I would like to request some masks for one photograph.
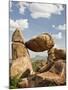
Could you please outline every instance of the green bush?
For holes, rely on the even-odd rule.
[[[17,79],[17,77],[15,77],[11,79],[10,77],[10,83],[9,81],[10,85],[9,87],[10,89],[14,89],[18,88],[18,84],[21,80],[22,79]]]

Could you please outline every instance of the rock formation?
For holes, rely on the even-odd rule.
[[[65,63],[66,61],[66,55],[65,50],[62,49],[52,48],[49,50],[48,49],[48,53],[47,64],[42,67],[39,71],[40,72],[48,71],[53,65],[53,63],[54,65],[56,61],[61,60]]]
[[[41,73],[37,73],[33,75],[27,77],[21,80],[23,81],[19,82],[18,86],[19,84],[19,87],[23,88],[24,86],[25,88],[32,87],[42,87],[47,86],[51,85],[49,86],[60,85],[64,85],[66,81],[66,65],[64,61],[60,59],[59,60],[54,62],[54,63],[49,70],[45,71]]]
[[[33,38],[25,43],[24,44],[24,39],[23,39],[19,30],[18,29],[13,33],[12,40],[12,60],[13,58],[10,72],[11,74],[11,78],[18,76],[16,77],[18,78],[22,77],[21,82],[18,83],[18,87],[24,88],[33,87],[40,87],[52,85],[52,86],[55,85],[64,85],[66,81],[66,61],[65,63],[66,59],[66,51],[62,49],[58,49],[53,47],[54,45],[54,41],[52,37],[48,33],[44,33],[38,36]],[[33,51],[37,52],[41,52],[47,50],[48,52],[47,51],[48,55],[47,62],[39,69],[40,70],[34,73],[33,71],[31,62],[29,54],[27,48]]]
[[[50,37],[52,36],[47,33],[42,33],[42,34],[38,36],[33,38],[25,43],[26,47],[33,51],[37,52],[41,52],[49,49],[53,47],[54,46],[54,42],[52,37]]]
[[[60,59],[66,60],[66,54],[65,50],[62,49],[52,48],[48,50],[48,61],[51,62],[58,61],[56,60]]]
[[[64,74],[65,76],[65,64],[63,60],[62,59],[58,59],[60,60],[56,61],[50,69],[49,71],[57,74],[60,75]]]
[[[16,76],[21,77],[22,74],[28,69],[30,72],[31,75],[33,72],[31,61],[29,56],[27,48],[25,46],[24,41],[21,35],[19,30],[17,28],[16,30],[13,34],[12,39],[12,61],[11,70],[10,74],[11,72],[11,77],[15,77]]]
[[[27,87],[25,88],[32,87],[41,87],[44,86],[42,87],[47,86],[50,84],[51,85],[63,85],[64,84],[66,79],[65,76],[65,63],[60,60],[59,61],[55,63],[49,71],[41,73],[36,74],[28,77],[24,79],[19,83],[19,87]]]

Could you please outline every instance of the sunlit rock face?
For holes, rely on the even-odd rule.
[[[28,51],[26,47],[25,48],[24,40],[21,35],[21,33],[17,28],[16,30],[13,34],[12,39],[12,59],[11,72],[11,77],[19,76],[18,77],[18,78],[22,76],[21,75],[26,71],[29,70],[31,75],[33,72],[32,66],[29,54],[28,55]]]
[[[33,51],[37,52],[41,52],[47,50],[48,50],[54,46],[54,41],[50,34],[46,33],[43,33],[38,36],[33,38],[25,43],[26,47]]]

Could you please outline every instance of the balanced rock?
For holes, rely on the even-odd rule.
[[[33,38],[25,43],[26,47],[33,51],[37,52],[41,52],[47,50],[48,50],[54,46],[54,42],[52,37],[50,37],[52,36],[47,33],[42,33],[42,34],[38,36]]]
[[[11,78],[12,77],[18,76],[18,78],[22,76],[21,75],[26,71],[29,70],[31,75],[33,72],[32,66],[29,54],[27,48],[25,47],[24,40],[22,38],[20,31],[17,29],[13,34],[12,39],[13,43],[12,41],[12,59],[11,72],[10,70],[11,74]]]

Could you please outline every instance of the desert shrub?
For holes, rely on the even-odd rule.
[[[37,61],[33,61],[32,64],[33,69],[35,72],[39,71],[39,69],[43,66],[42,62],[44,61],[42,60],[35,60]]]
[[[15,89],[18,88],[18,84],[21,80],[21,78],[17,79],[17,76],[13,78],[8,78],[10,79],[9,84],[10,84],[9,88],[11,89]]]

